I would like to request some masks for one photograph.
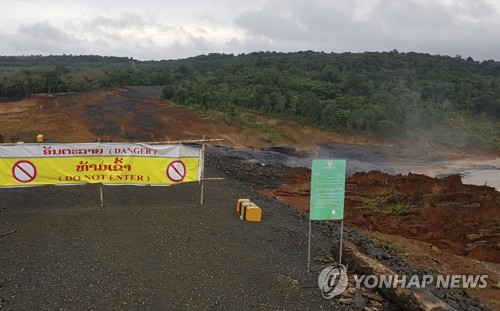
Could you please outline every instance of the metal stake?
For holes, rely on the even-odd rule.
[[[343,218],[341,221],[340,237],[340,241],[339,256],[339,264],[342,264],[342,254],[343,238]]]
[[[309,218],[309,229],[308,246],[308,251],[307,272],[310,273],[310,267],[311,249],[311,235],[312,231],[311,227],[311,221]]]

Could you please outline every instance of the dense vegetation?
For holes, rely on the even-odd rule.
[[[440,141],[453,144],[474,143],[500,149],[500,62],[490,61],[477,62],[470,58],[452,57],[413,53],[399,53],[395,51],[382,53],[352,53],[332,54],[313,52],[284,53],[262,52],[238,55],[212,54],[179,60],[143,62],[127,58],[88,56],[54,56],[0,57],[0,92],[4,97],[25,96],[31,93],[81,91],[121,85],[165,85],[164,96],[167,100],[199,110],[225,112],[229,117],[241,108],[293,119],[348,134],[389,135],[433,135]]]

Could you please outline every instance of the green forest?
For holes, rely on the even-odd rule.
[[[80,56],[67,55],[57,56],[0,56],[0,98],[19,98],[39,93],[75,92],[130,85],[164,85],[163,96],[168,102],[200,111],[217,113],[228,118],[234,117],[242,109],[294,120],[345,134],[368,135],[380,137],[402,136],[409,137],[415,136],[431,138],[449,145],[476,145],[500,150],[500,61],[478,61],[468,58],[412,53],[402,53],[394,50],[390,52],[340,53],[328,53],[307,51],[291,53],[263,52],[236,55],[228,54],[209,54],[180,60],[142,61],[124,57]]]

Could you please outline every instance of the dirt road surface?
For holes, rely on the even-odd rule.
[[[250,195],[249,187],[233,180],[206,183],[206,206],[199,208],[199,187],[197,183],[166,187],[104,187],[105,209],[99,209],[99,186],[46,187],[2,189],[0,204],[0,233],[13,232],[0,238],[0,310],[350,310],[334,299],[325,300],[317,288],[302,288],[305,279],[307,244],[307,221],[303,214],[274,200],[259,195],[254,201],[264,209],[262,223],[251,223],[240,221],[235,210],[236,199]],[[318,231],[314,237],[313,253],[315,257],[327,256],[332,239]],[[210,169],[206,176],[215,177],[219,173]]]

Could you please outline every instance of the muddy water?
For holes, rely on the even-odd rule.
[[[434,177],[439,177],[445,175],[458,174],[462,177],[462,181],[464,184],[485,185],[492,187],[500,191],[500,158],[484,160],[469,160],[447,161],[429,164],[422,163],[418,166],[398,167],[397,171],[401,173],[405,173],[409,171],[416,173],[419,173]]]
[[[376,150],[361,146],[335,143],[325,143],[318,146],[318,153],[315,155],[311,154],[307,157],[299,158],[291,156],[282,164],[293,167],[304,167],[311,168],[313,158],[314,159],[347,159],[347,175],[350,176],[356,172],[360,172],[379,171],[391,174],[395,174],[397,173],[395,169],[384,162],[388,159],[388,156],[381,152]]]
[[[417,159],[412,158],[399,154],[395,156],[393,151],[376,148],[353,145],[339,144],[323,144],[319,146],[319,151],[316,158],[340,158],[348,160],[348,174],[350,175],[354,172],[376,170],[392,174],[406,174],[410,172],[414,173],[423,174],[433,177],[439,177],[457,174],[461,176],[464,184],[485,185],[494,187],[500,192],[500,158],[475,160],[477,159],[466,159],[451,161],[435,159],[431,160]],[[308,165],[304,165],[310,168],[311,158],[307,159],[301,159]]]

